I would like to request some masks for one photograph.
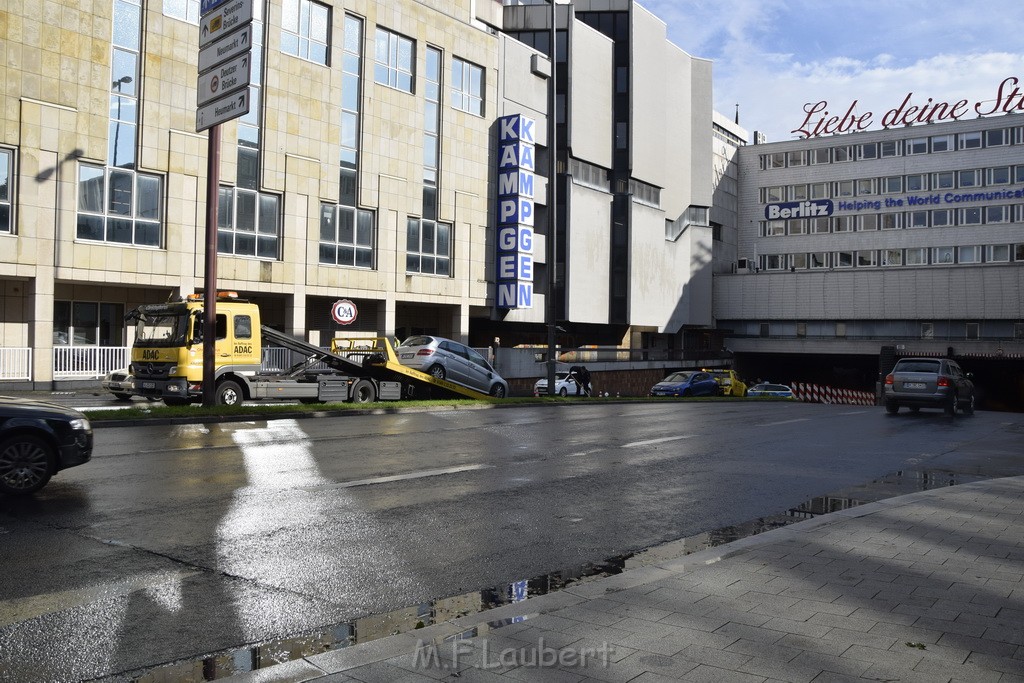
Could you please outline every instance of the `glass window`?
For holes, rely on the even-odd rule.
[[[787,221],[787,233],[790,235],[802,235],[807,233],[807,219],[791,219]]]
[[[931,148],[932,152],[940,152],[951,151],[955,148],[954,144],[955,140],[953,134],[949,134],[945,135],[931,136]]]
[[[1011,180],[1011,169],[1008,165],[1001,167],[995,167],[987,169],[987,185],[1003,185],[1010,184]]]
[[[833,225],[834,232],[852,232],[855,228],[855,216],[845,215],[847,216],[835,216],[834,219],[834,227]]]
[[[879,144],[879,156],[883,158],[900,156],[900,141],[895,140],[893,141],[884,141]]]
[[[986,262],[1008,262],[1010,254],[1009,245],[990,245],[986,247]]]
[[[406,272],[445,276],[451,276],[451,225],[424,219],[410,217],[407,222]]]
[[[985,147],[993,147],[1004,146],[1010,144],[1010,136],[1008,135],[1009,131],[1006,129],[993,129],[985,132]]]
[[[906,175],[906,191],[911,192],[928,191],[928,176],[925,174]]]
[[[810,232],[817,234],[830,233],[830,217],[816,217],[811,219],[810,220]]]
[[[221,187],[218,194],[218,253],[237,256],[247,256],[275,260],[280,258],[280,220],[279,197],[242,188]]]
[[[953,210],[947,209],[937,209],[931,211],[931,225],[935,227],[942,227],[951,226],[955,224]]]
[[[1024,166],[1014,166],[1014,183],[1024,183]]]
[[[905,251],[905,265],[927,265],[927,250],[924,248],[910,248]]]
[[[879,222],[877,214],[863,214],[858,217],[859,220],[858,231],[873,231],[878,229]]]
[[[163,0],[163,15],[198,25],[200,4],[198,0]]]
[[[811,164],[826,164],[830,163],[830,148],[818,148],[810,151],[810,156]]]
[[[837,181],[835,184],[835,188],[834,197],[854,197],[854,180],[846,180],[844,181]]]
[[[161,234],[162,178],[132,171],[79,164],[79,187],[78,224],[76,233],[77,239],[112,242],[142,246],[159,246]]]
[[[877,143],[867,143],[859,146],[859,159],[874,159],[878,157],[878,147]]]
[[[926,322],[922,322],[920,328],[920,334],[922,339],[934,339],[934,323]]]
[[[947,247],[936,247],[932,249],[932,264],[950,264],[954,263],[954,247],[951,246]]]
[[[800,185],[789,186],[789,197],[791,201],[800,201],[808,199],[808,187],[805,183]]]
[[[926,154],[928,151],[928,138],[913,138],[906,141],[906,151],[907,155],[911,155]]]
[[[786,153],[782,152],[775,152],[767,156],[768,168],[784,168],[786,163]]]
[[[765,270],[784,270],[786,267],[786,256],[779,254],[769,254],[762,257]]]
[[[410,39],[382,28],[378,27],[376,31],[375,46],[375,61],[374,78],[377,83],[411,93],[413,80],[413,66],[415,58],[415,49],[414,42]]]
[[[984,208],[985,219],[985,223],[994,224],[1010,222],[1011,212],[1011,206],[1005,205],[999,206],[989,206]]]
[[[844,162],[853,161],[854,157],[853,146],[840,146],[832,148],[832,154],[833,162],[837,163]]]
[[[785,186],[773,186],[771,187],[762,188],[764,195],[763,203],[780,202],[785,201]]]
[[[905,223],[908,228],[915,228],[928,227],[929,212],[925,210],[909,211],[905,215]]]
[[[856,251],[857,267],[869,267],[877,265],[877,252],[873,250],[869,250],[865,251]]]
[[[876,179],[872,178],[867,179],[859,179],[856,181],[856,192],[857,196],[868,196],[877,194],[877,190]]]
[[[481,67],[454,57],[452,63],[452,74],[451,103],[453,108],[483,117],[484,72]]]
[[[781,220],[773,220],[771,221],[767,221],[765,228],[765,236],[778,236],[785,235],[785,221]]]
[[[812,269],[820,269],[828,267],[828,254],[825,252],[812,252],[808,254],[809,266]]]
[[[792,151],[787,153],[787,162],[789,167],[798,167],[807,165],[807,152],[802,150],[800,151]]]
[[[955,180],[955,172],[951,171],[932,173],[932,189],[936,190],[947,189],[952,189],[956,187]]]
[[[979,169],[972,169],[970,170],[963,170],[958,173],[960,188],[966,188],[977,187],[981,185],[981,173]]]
[[[829,184],[825,181],[820,183],[812,183],[810,186],[810,199],[825,199],[829,198]]]
[[[308,0],[284,0],[282,10],[281,48],[283,52],[323,65],[328,65],[329,47],[330,10],[327,6]]]
[[[971,132],[961,133],[959,136],[959,149],[974,149],[981,148],[982,144],[982,136],[980,131]]]
[[[844,252],[836,252],[834,255],[834,263],[836,268],[849,268],[854,266],[854,258],[855,252],[849,251]]]
[[[372,212],[339,205],[321,204],[321,213],[319,262],[324,264],[373,269],[375,248],[374,217]]]
[[[883,249],[881,252],[881,266],[898,266],[903,265],[903,251],[900,249]]]
[[[981,258],[982,250],[980,246],[962,246],[958,248],[958,262],[964,264],[981,263]]]
[[[882,178],[882,194],[892,194],[901,193],[903,190],[903,180],[902,176],[891,176]]]
[[[897,229],[901,228],[901,218],[902,214],[898,213],[887,213],[880,215],[880,225],[881,229],[886,230]]]
[[[794,269],[806,269],[808,266],[808,255],[805,253],[801,253],[797,254],[793,254],[789,255],[789,261],[791,270]]]
[[[0,233],[13,233],[12,200],[14,193],[12,189],[13,173],[13,151],[5,148],[0,148]]]

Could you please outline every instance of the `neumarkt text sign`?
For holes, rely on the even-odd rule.
[[[199,51],[198,65],[199,73],[202,74],[218,64],[239,56],[251,50],[251,34],[252,28],[251,23],[243,28],[223,36]]]
[[[200,132],[224,122],[244,115],[249,112],[250,102],[249,89],[247,88],[223,97],[198,108],[197,115],[196,131]]]

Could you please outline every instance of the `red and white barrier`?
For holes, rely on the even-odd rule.
[[[833,404],[860,405],[872,406],[876,404],[875,394],[867,392],[806,383],[792,382],[791,387],[796,399],[805,402]]]

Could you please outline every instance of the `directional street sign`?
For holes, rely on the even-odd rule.
[[[202,106],[217,98],[224,96],[249,85],[251,73],[251,54],[245,53],[240,57],[220,65],[198,76],[197,97],[197,106]]]
[[[200,7],[200,15],[203,16],[219,6],[228,1],[226,0],[201,0]]]
[[[200,48],[206,47],[211,42],[251,22],[253,18],[253,0],[230,0],[213,11],[201,18],[199,26],[200,30],[200,39],[199,44]]]
[[[250,51],[251,47],[251,39],[252,25],[250,24],[241,29],[223,36],[199,52],[198,63],[198,69],[201,74],[215,66],[221,63],[239,56],[243,53]]]
[[[197,109],[196,131],[200,132],[224,122],[248,114],[250,105],[250,96],[247,88],[213,101]]]

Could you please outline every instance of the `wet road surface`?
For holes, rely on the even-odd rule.
[[[149,668],[177,661],[203,668],[195,656],[312,632],[356,619],[510,583],[789,510],[813,498],[905,469],[928,468],[977,476],[1021,474],[1018,450],[1024,416],[982,412],[969,419],[926,412],[888,417],[877,408],[776,403],[708,403],[594,404],[583,406],[511,408],[245,423],[98,429],[94,462],[62,473],[33,500],[0,499],[0,678],[19,680],[74,680],[105,677],[138,678]],[[381,618],[366,620],[362,629],[386,632],[395,626]]]

